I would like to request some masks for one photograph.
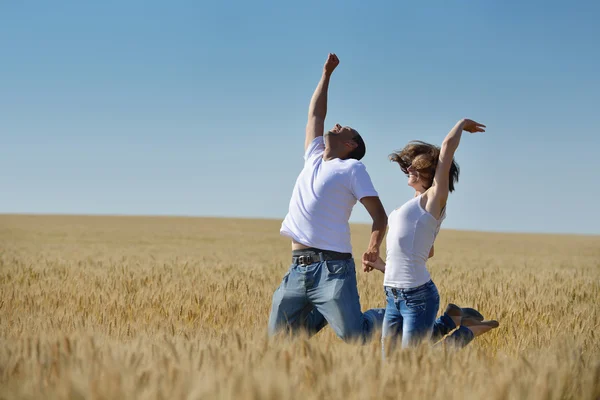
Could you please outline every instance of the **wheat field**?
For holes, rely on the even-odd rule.
[[[305,337],[268,339],[266,332],[271,296],[289,266],[290,244],[278,234],[279,221],[151,217],[5,216],[0,217],[0,399],[394,399],[398,398],[489,399],[599,399],[600,391],[600,236],[521,235],[442,231],[436,243],[436,255],[430,262],[431,272],[440,292],[442,308],[448,302],[478,308],[486,317],[499,320],[501,327],[476,339],[464,350],[434,349],[427,345],[399,352],[382,362],[378,337],[363,346],[341,342],[329,327],[310,339]],[[385,306],[381,273],[356,270],[363,309]],[[355,258],[368,242],[369,226],[352,226]]]

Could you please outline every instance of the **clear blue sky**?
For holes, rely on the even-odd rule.
[[[600,156],[600,24],[599,2],[507,1],[417,2],[384,1],[220,2],[182,1],[58,1],[46,2],[0,1],[0,213],[137,214],[231,216],[284,218],[296,176],[301,168],[307,107],[328,52],[337,52],[341,62],[330,85],[328,127],[337,122],[355,127],[368,142],[365,162],[388,213],[413,195],[398,167],[387,160],[387,155],[413,138],[439,143],[459,118],[470,117],[488,125],[488,134],[464,137],[456,157],[463,170],[455,193],[451,195],[445,228],[500,231],[600,233]],[[351,220],[368,222],[368,215],[358,203]]]

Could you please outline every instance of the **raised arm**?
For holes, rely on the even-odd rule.
[[[316,137],[323,136],[324,132],[324,124],[327,112],[327,100],[328,88],[331,75],[335,69],[339,64],[339,60],[335,54],[330,53],[323,69],[323,73],[320,81],[312,97],[309,107],[306,129],[305,150],[307,149],[309,145]]]
[[[439,159],[437,165],[430,197],[428,195],[426,209],[438,219],[442,210],[446,204],[449,193],[450,170],[453,162],[454,155],[459,145],[463,131],[467,131],[471,133],[480,132],[485,132],[485,126],[469,119],[463,119],[457,123],[447,135],[442,144]]]

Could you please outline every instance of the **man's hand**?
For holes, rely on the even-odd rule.
[[[324,66],[324,73],[329,76],[332,74],[335,69],[339,64],[339,60],[337,56],[333,53],[329,53],[328,58]]]
[[[379,257],[379,249],[377,248],[370,248],[364,253],[363,254],[362,259],[363,271],[365,272],[369,272],[373,270],[373,267],[369,265],[369,263],[377,261]]]

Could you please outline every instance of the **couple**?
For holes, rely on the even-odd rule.
[[[327,324],[331,325],[338,337],[346,341],[366,341],[376,329],[382,326],[382,341],[392,347],[400,340],[403,348],[413,346],[424,340],[438,341],[454,330],[443,342],[466,346],[473,338],[499,325],[496,321],[483,321],[483,316],[474,309],[449,304],[442,316],[436,319],[439,306],[439,295],[426,267],[426,260],[434,255],[433,244],[445,215],[447,198],[458,178],[459,170],[453,158],[463,132],[484,132],[485,126],[470,120],[462,120],[449,132],[441,148],[415,140],[391,157],[408,177],[408,185],[415,189],[415,197],[390,214],[389,220],[364,165],[360,161],[366,153],[365,142],[356,130],[336,124],[331,131],[324,133],[324,124],[327,111],[327,94],[331,75],[340,62],[335,54],[329,54],[321,79],[311,99],[306,130],[304,167],[297,179],[289,205],[289,211],[281,226],[281,234],[292,239],[292,265],[273,295],[268,334],[273,335],[280,331],[306,331],[310,335],[315,334]],[[367,250],[362,257],[363,271],[379,270],[385,274],[384,285],[387,301],[387,308],[361,311],[351,244],[349,220],[353,207],[358,200],[363,204],[373,219],[372,232]],[[380,258],[379,251],[389,221],[386,262]]]

